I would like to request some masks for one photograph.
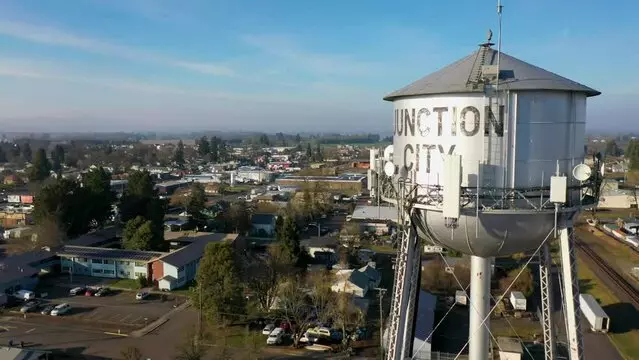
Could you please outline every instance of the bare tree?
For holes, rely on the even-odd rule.
[[[206,351],[204,349],[197,340],[195,333],[189,332],[185,338],[185,342],[178,346],[177,353],[175,360],[201,360],[204,356]]]
[[[131,346],[121,352],[121,354],[124,360],[142,360],[142,353],[137,347]]]
[[[363,325],[364,321],[364,315],[360,308],[356,306],[353,300],[353,295],[345,292],[336,293],[335,305],[332,312],[335,321],[335,325],[341,328],[343,337],[342,339],[342,343],[344,347],[348,346],[349,339],[346,335],[347,329]]]
[[[256,299],[260,310],[266,312],[271,308],[277,296],[277,293],[283,278],[291,273],[293,265],[289,263],[285,255],[281,250],[279,246],[272,246],[269,250],[265,258],[249,260],[244,270],[244,277],[247,288],[252,292]]]

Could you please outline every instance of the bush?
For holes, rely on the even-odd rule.
[[[146,277],[144,276],[139,276],[137,279],[139,288],[143,288],[147,286],[148,285],[148,281]]]

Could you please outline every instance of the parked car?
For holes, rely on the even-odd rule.
[[[317,342],[318,337],[310,333],[308,332],[310,331],[306,331],[299,340],[299,342],[306,343],[314,343],[316,340]]]
[[[93,295],[99,297],[109,295],[111,291],[110,290],[109,288],[103,287],[105,288],[101,288]]]
[[[262,333],[264,335],[270,335],[271,332],[275,329],[275,325],[273,323],[269,323],[263,328]]]
[[[284,334],[284,330],[280,328],[275,328],[269,335],[266,341],[267,345],[278,345],[282,343]]]
[[[75,287],[69,291],[69,295],[71,296],[75,296],[83,293],[87,290],[83,287]]]
[[[84,294],[85,296],[89,297],[94,296],[94,295],[97,291],[93,289],[89,289],[91,288],[87,289],[86,290]]]
[[[69,304],[65,303],[64,303],[54,307],[50,314],[52,316],[59,316],[64,314],[71,310],[71,306]]]
[[[51,311],[56,307],[53,305],[47,305],[42,309],[40,313],[43,315],[50,315]]]
[[[34,292],[29,290],[19,290],[13,295],[18,299],[26,301],[35,299],[35,297],[36,297]]]
[[[141,291],[136,294],[136,300],[142,300],[148,297],[149,295],[150,294],[146,291]]]
[[[36,301],[29,301],[23,305],[20,309],[21,314],[22,313],[26,313],[29,312],[34,311],[40,306],[40,302]]]

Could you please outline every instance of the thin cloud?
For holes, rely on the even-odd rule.
[[[377,64],[361,61],[354,59],[350,56],[341,54],[327,54],[307,51],[300,49],[291,38],[285,36],[269,35],[245,35],[240,38],[245,43],[258,49],[268,55],[287,60],[297,67],[305,69],[319,75],[367,75],[373,72],[378,68]]]
[[[136,61],[157,63],[208,75],[223,76],[229,77],[235,74],[233,70],[227,66],[205,62],[196,62],[169,58],[132,47],[119,45],[97,39],[81,36],[63,31],[55,28],[39,26],[25,23],[4,20],[0,20],[0,35],[3,35],[27,41],[41,44],[64,47]]]

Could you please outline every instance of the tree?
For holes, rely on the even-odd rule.
[[[22,153],[21,148],[19,144],[15,143],[12,147],[11,150],[10,155],[11,153],[12,162],[16,162]]]
[[[605,153],[606,156],[619,156],[621,152],[618,146],[617,145],[616,141],[611,139],[606,142]]]
[[[281,231],[277,235],[277,240],[289,262],[295,264],[300,265],[301,256],[302,250],[300,244],[299,232],[294,219],[290,216],[286,216],[283,222]]]
[[[119,214],[120,212],[120,220],[124,223],[139,216],[143,217],[151,222],[154,235],[151,246],[151,250],[162,250],[166,247],[164,240],[164,226],[165,202],[158,197],[153,185],[149,171],[137,171],[131,173],[128,180],[128,186],[120,201]]]
[[[334,306],[332,306],[333,311],[332,311],[334,322],[334,326],[340,327],[343,335],[347,334],[347,330],[352,327],[363,326],[365,317],[360,308],[354,305],[353,299],[353,295],[346,292],[340,292],[334,295],[336,297]],[[342,336],[342,343],[345,349],[347,347],[350,337],[348,336]]]
[[[246,308],[241,283],[237,276],[239,268],[235,256],[232,244],[227,242],[209,243],[206,247],[197,272],[196,278],[197,286],[191,294],[191,298],[196,307],[200,307],[208,320],[215,323],[221,322],[226,324],[239,318],[239,314],[244,314]]]
[[[36,224],[41,224],[45,221],[54,221],[58,224],[58,228],[70,238],[86,233],[91,227],[91,216],[86,210],[86,203],[89,196],[87,190],[74,181],[61,178],[52,183],[45,186],[40,190],[35,198],[33,215]]]
[[[127,222],[123,232],[123,247],[132,250],[151,250],[154,236],[153,231],[153,223],[141,216],[139,216]]]
[[[224,140],[220,140],[219,146],[218,147],[219,161],[224,162],[228,160],[228,148],[226,143]]]
[[[8,160],[5,152],[0,146],[0,163],[4,163],[8,162]]]
[[[109,219],[113,215],[112,206],[116,199],[115,193],[111,189],[110,182],[111,176],[104,168],[100,167],[99,168],[90,170],[83,181],[84,187],[88,192],[89,198],[90,199],[87,203],[87,210],[90,215],[90,217],[95,223],[96,227],[102,227]]]
[[[182,141],[183,140],[179,140],[176,149],[174,153],[173,160],[179,168],[183,168],[185,163],[184,154],[184,145]]]
[[[199,140],[198,145],[198,154],[202,157],[203,157],[207,156],[210,152],[209,141],[206,136],[204,136]]]
[[[141,352],[137,347],[131,346],[121,352],[121,354],[124,360],[142,360],[143,357]]]
[[[500,289],[505,292],[512,283],[513,285],[510,289],[510,291],[519,291],[523,293],[527,298],[533,294],[535,286],[535,282],[531,271],[529,267],[522,268],[520,267],[509,272],[507,276],[499,280]],[[522,271],[521,275],[517,276],[521,270]]]
[[[47,158],[45,150],[43,148],[39,148],[35,155],[32,165],[29,169],[28,177],[30,181],[42,181],[50,176],[51,166],[50,162]]]
[[[247,264],[243,272],[245,286],[252,292],[257,304],[258,309],[265,313],[269,311],[275,300],[283,278],[292,272],[292,266],[287,257],[279,246],[273,246],[269,248],[267,256],[263,258],[257,258]]]
[[[239,201],[232,204],[231,205],[228,212],[229,222],[235,232],[240,234],[244,234],[250,229],[251,225],[250,215],[245,201]]]
[[[34,249],[41,249],[44,247],[55,248],[61,245],[66,241],[67,237],[66,233],[61,229],[56,218],[51,216],[38,220],[35,230]]]
[[[209,149],[211,156],[211,161],[215,163],[219,161],[219,139],[214,136],[210,138],[210,144]]]
[[[296,144],[300,144],[301,142],[301,138],[299,134],[296,134],[295,138],[295,142]]]
[[[206,200],[206,196],[204,186],[200,183],[194,183],[190,189],[190,194],[186,202],[186,210],[189,215],[193,217],[198,219],[202,217],[201,213],[205,208]]]
[[[57,173],[59,173],[62,169],[62,164],[64,163],[65,157],[65,152],[64,148],[60,145],[59,144],[55,146],[50,155],[52,164],[52,170],[53,170]]]
[[[315,161],[323,161],[323,155],[321,147],[322,146],[318,143],[317,142],[315,153]]]
[[[639,170],[639,140],[633,139],[632,141],[631,139],[626,150],[625,156],[630,162],[630,168],[633,170]]]
[[[184,342],[184,343],[178,346],[177,350],[177,354],[174,360],[202,360],[206,352],[204,347],[203,347],[198,343],[197,338],[194,334],[188,333]]]
[[[25,161],[27,162],[31,162],[32,160],[32,150],[28,142],[25,142],[22,148],[22,155]]]
[[[313,153],[312,148],[310,143],[307,143],[306,156],[309,161],[311,161],[313,158]]]

